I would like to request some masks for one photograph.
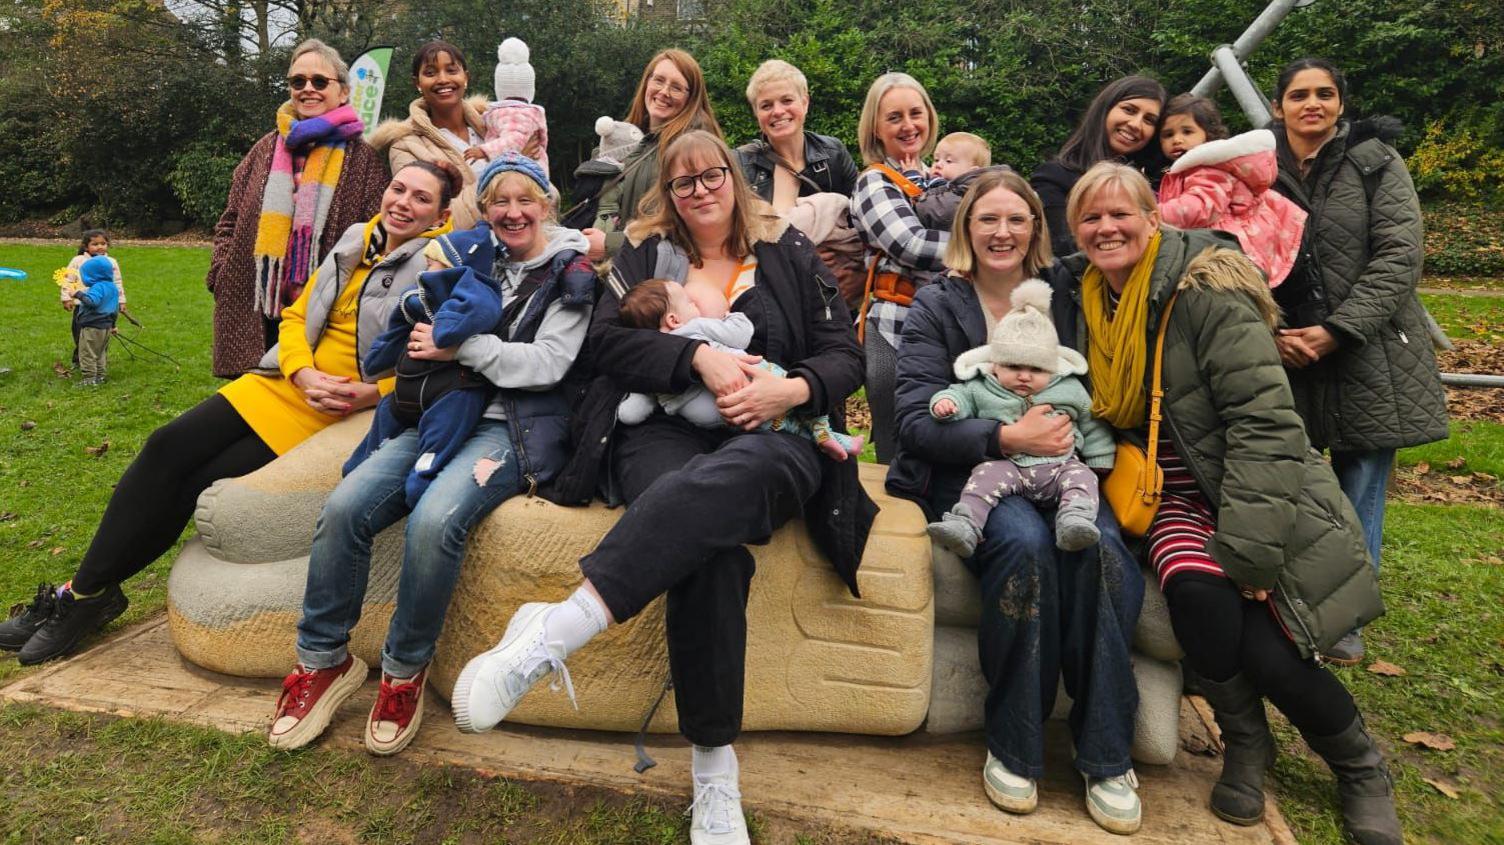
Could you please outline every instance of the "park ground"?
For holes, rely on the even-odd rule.
[[[256,734],[239,736],[161,721],[81,715],[32,706],[4,705],[0,715],[0,843],[483,842],[672,843],[684,838],[682,806],[600,790],[511,781],[463,768],[373,759],[359,752],[317,747],[292,754],[272,753]],[[1504,844],[1504,429],[1504,390],[1451,392],[1452,434],[1445,442],[1402,451],[1386,524],[1382,582],[1389,613],[1368,629],[1365,665],[1340,671],[1390,758],[1409,841]],[[130,307],[145,327],[120,327],[136,344],[112,344],[108,385],[85,389],[67,366],[72,342],[51,276],[75,251],[69,244],[0,243],[0,266],[28,271],[27,281],[0,280],[0,405],[0,603],[26,600],[40,581],[65,579],[82,555],[114,484],[150,432],[211,393],[220,383],[209,374],[210,300],[202,285],[209,250],[194,246],[121,245],[111,252],[123,266]],[[1443,370],[1504,373],[1504,279],[1427,278],[1425,302],[1459,347],[1444,357]],[[1283,721],[1275,720],[1283,751],[1274,774],[1280,807],[1302,843],[1341,842],[1331,778]],[[132,604],[116,629],[164,612],[167,574],[174,551],[126,585]],[[875,840],[754,817],[755,841],[866,842]],[[0,685],[29,672],[9,657],[0,659]]]

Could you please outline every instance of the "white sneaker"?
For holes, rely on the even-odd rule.
[[[563,661],[563,644],[544,642],[544,621],[555,604],[541,603],[526,603],[518,609],[497,646],[472,658],[465,666],[455,686],[451,700],[456,725],[461,731],[476,733],[487,731],[503,720],[537,681],[557,670],[559,677],[550,686],[559,690],[561,680],[571,702],[577,705],[571,679]]]
[[[1141,826],[1141,802],[1136,793],[1138,783],[1135,772],[1131,769],[1122,775],[1108,778],[1085,777],[1086,785],[1086,804],[1090,816],[1102,828],[1112,833],[1125,835],[1135,833]]]
[[[983,772],[984,789],[988,797],[997,807],[1011,813],[1020,814],[1032,813],[1036,809],[1038,797],[1036,780],[1015,774],[995,758],[989,750]]]
[[[734,775],[718,775],[703,781],[698,778],[694,779],[695,797],[689,809],[692,819],[690,831],[690,845],[751,845],[741,804],[737,780]]]

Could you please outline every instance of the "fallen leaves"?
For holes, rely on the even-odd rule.
[[[1460,792],[1456,785],[1444,780],[1437,778],[1428,778],[1423,778],[1424,782],[1430,785],[1443,795],[1451,799],[1456,800],[1460,798]]]
[[[66,548],[61,546],[51,548],[49,552],[51,556],[57,556],[61,554],[66,551]]]
[[[1367,666],[1367,671],[1372,674],[1391,677],[1398,677],[1407,675],[1407,670],[1397,665],[1381,660],[1377,660]]]
[[[1415,731],[1406,734],[1402,737],[1403,741],[1431,750],[1442,751],[1449,751],[1455,749],[1455,742],[1449,735],[1425,731]]]
[[[1504,375],[1504,346],[1484,340],[1465,339],[1455,341],[1455,349],[1437,352],[1438,366],[1442,372]],[[1447,387],[1446,391],[1449,416],[1455,421],[1468,420],[1485,420],[1504,423],[1504,388],[1463,388]]]
[[[20,431],[31,431],[37,427],[37,423],[32,420],[25,420],[20,423]]]
[[[97,457],[103,456],[110,449],[110,439],[106,439],[97,446],[84,446],[84,453]]]
[[[54,361],[52,365],[52,369],[55,375],[61,379],[70,379],[73,374],[71,369],[63,364],[59,361]]]
[[[1480,504],[1504,506],[1504,487],[1496,476],[1481,472],[1459,472],[1466,465],[1465,460],[1459,457],[1447,462],[1446,466],[1449,472],[1440,472],[1428,463],[1421,462],[1413,466],[1396,468],[1391,491],[1409,501],[1448,504]]]

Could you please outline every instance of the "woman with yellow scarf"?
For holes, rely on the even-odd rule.
[[[1203,230],[1183,231],[1160,224],[1153,192],[1141,173],[1121,165],[1102,162],[1083,175],[1070,194],[1066,216],[1082,252],[1063,262],[1080,281],[1079,303],[1093,394],[1092,414],[1111,423],[1122,439],[1145,447],[1150,428],[1145,406],[1156,367],[1161,371],[1164,397],[1155,458],[1164,474],[1162,500],[1146,535],[1147,554],[1165,594],[1175,632],[1216,714],[1226,748],[1222,775],[1211,796],[1212,812],[1234,824],[1255,825],[1263,814],[1262,781],[1276,751],[1265,717],[1264,697],[1278,707],[1336,774],[1347,831],[1360,843],[1401,843],[1388,770],[1343,683],[1322,665],[1322,656],[1346,633],[1384,612],[1358,520],[1330,468],[1310,447],[1274,342],[1278,311],[1263,277],[1227,234]],[[1164,334],[1161,361],[1153,350],[1162,323]]]

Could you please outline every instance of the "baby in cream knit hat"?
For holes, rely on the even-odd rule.
[[[1079,377],[1088,370],[1083,356],[1068,347],[1061,347],[1049,315],[1050,287],[1040,280],[1028,280],[1012,291],[1010,311],[998,322],[987,345],[960,354],[953,368],[960,382],[936,393],[930,403],[931,415],[942,423],[976,417],[1013,424],[1034,404],[1047,404],[1072,420],[1075,449],[1063,456],[1010,455],[1003,459],[983,462],[974,468],[956,506],[927,528],[932,537],[963,558],[972,555],[992,508],[1004,497],[1020,494],[1037,505],[1056,506],[1055,536],[1058,547],[1073,552],[1094,545],[1101,537],[1095,523],[1100,501],[1096,471],[1108,471],[1114,462],[1115,444],[1110,427],[1090,416],[1091,397]]]

